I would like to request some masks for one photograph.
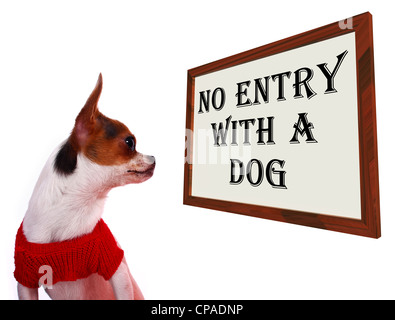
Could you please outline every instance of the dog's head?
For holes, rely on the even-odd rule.
[[[155,166],[155,158],[152,156],[147,156],[137,152],[136,148],[137,142],[135,137],[125,125],[119,121],[108,118],[98,111],[98,101],[100,97],[103,83],[101,73],[95,87],[76,119],[75,125],[69,138],[61,147],[56,156],[54,164],[54,168],[57,173],[66,177],[75,174],[81,174],[81,171],[85,170],[90,172],[84,174],[97,175],[100,179],[104,179],[103,184],[110,188],[131,183],[140,183],[150,178],[153,174]]]

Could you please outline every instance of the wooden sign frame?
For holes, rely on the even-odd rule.
[[[376,238],[381,237],[380,224],[379,186],[377,146],[373,43],[372,18],[371,14],[367,12],[342,21],[337,22],[260,47],[213,62],[199,67],[188,70],[187,87],[186,125],[187,132],[184,172],[184,204],[279,221],[369,237]],[[299,48],[344,35],[355,33],[357,112],[357,120],[358,128],[357,139],[359,140],[360,218],[351,218],[302,210],[284,209],[281,205],[277,207],[216,199],[215,195],[208,197],[194,196],[192,190],[193,179],[197,178],[193,175],[194,137],[192,133],[198,129],[194,124],[195,115],[199,112],[204,112],[203,106],[196,105],[196,96],[200,93],[195,91],[195,81],[197,77],[209,74],[260,59],[282,54],[291,50]],[[244,94],[241,99],[240,103],[246,103],[247,98]],[[243,93],[242,89],[248,87],[244,82],[244,87],[238,89],[238,94]],[[330,170],[330,163],[325,166]],[[214,106],[219,110],[222,106]]]

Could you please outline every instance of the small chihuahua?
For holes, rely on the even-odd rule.
[[[49,296],[53,299],[144,299],[140,289],[131,275],[122,250],[117,243],[110,230],[101,218],[107,194],[112,188],[132,183],[141,183],[152,177],[155,167],[155,157],[144,155],[136,151],[136,138],[123,123],[104,116],[98,109],[98,102],[102,89],[102,75],[100,74],[95,87],[75,121],[75,125],[68,139],[61,144],[52,154],[44,167],[35,187],[24,218],[17,234],[15,248],[15,277],[18,282],[18,299],[38,299],[38,287],[43,284]]]

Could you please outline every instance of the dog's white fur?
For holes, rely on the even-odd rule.
[[[82,154],[78,154],[77,161],[77,168],[73,174],[66,176],[60,175],[53,171],[54,160],[62,143],[52,154],[44,167],[35,187],[24,219],[23,230],[28,241],[38,243],[46,243],[71,239],[91,232],[101,217],[103,212],[106,196],[112,188],[136,182],[136,176],[126,171],[130,170],[144,172],[153,162],[152,158],[140,154],[126,164],[115,166],[102,166],[91,161]]]
[[[82,154],[78,154],[76,170],[71,174],[66,176],[58,174],[54,169],[54,161],[59,150],[60,145],[52,154],[45,165],[34,189],[23,223],[23,231],[28,241],[38,243],[47,243],[71,239],[91,232],[102,216],[105,201],[107,194],[112,188],[130,183],[139,183],[149,179],[149,175],[144,172],[154,165],[154,158],[139,153],[130,161],[122,165],[105,166],[94,163],[88,159]],[[109,299],[113,298],[122,299],[144,298],[130,273],[125,258],[110,281],[105,281],[101,276],[94,274],[87,278],[75,281],[61,282],[54,285],[52,289],[46,290],[50,297],[56,299]],[[30,289],[18,283],[18,294],[20,299],[38,299],[38,289]]]

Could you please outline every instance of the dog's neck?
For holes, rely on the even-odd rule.
[[[109,185],[106,181],[111,181],[110,177],[111,173],[109,168],[95,164],[82,155],[78,155],[77,162],[77,169],[71,174],[66,176],[56,173],[53,166],[58,148],[51,156],[44,167],[34,189],[23,223],[23,230],[26,237],[29,242],[41,243],[47,243],[68,240],[91,232],[101,217],[103,212],[105,200],[108,192],[113,186]]]

